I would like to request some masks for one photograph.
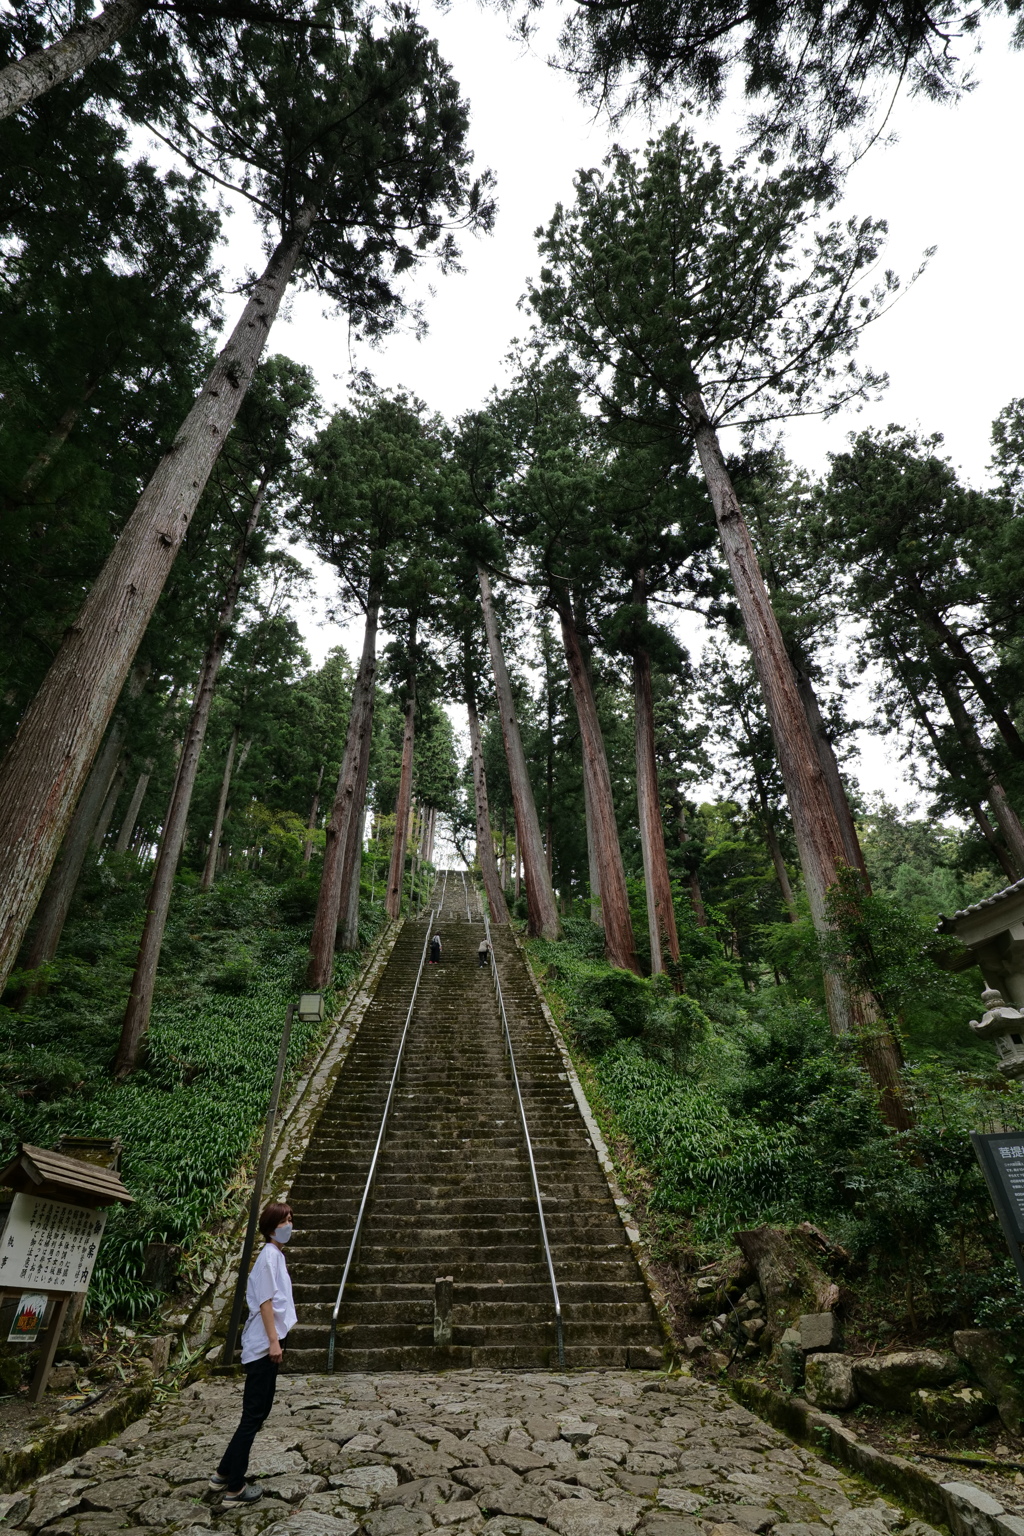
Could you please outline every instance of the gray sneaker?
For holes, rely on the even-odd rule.
[[[226,1505],[240,1505],[253,1503],[263,1498],[263,1489],[250,1485],[245,1485],[241,1490],[235,1493],[226,1493],[223,1498],[222,1503]]]
[[[210,1488],[219,1491],[226,1490],[228,1485],[226,1479],[217,1472],[213,1472],[209,1477],[208,1484]]]

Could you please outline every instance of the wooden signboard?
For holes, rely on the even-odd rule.
[[[991,1134],[971,1133],[971,1141],[986,1181],[994,1207],[1020,1278],[1024,1284],[1024,1254],[1021,1246],[1024,1241],[1024,1133],[1007,1133]]]
[[[34,1146],[23,1145],[17,1157],[0,1172],[0,1183],[16,1190],[0,1239],[0,1298],[11,1293],[17,1300],[8,1340],[30,1342],[38,1340],[45,1309],[46,1327],[42,1339],[42,1354],[29,1390],[29,1400],[36,1403],[44,1393],[71,1298],[87,1290],[95,1264],[109,1205],[133,1203],[115,1170]]]

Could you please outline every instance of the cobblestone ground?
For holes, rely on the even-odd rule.
[[[7,1520],[21,1530],[53,1536],[101,1536],[127,1527],[208,1536],[215,1530],[241,1536],[416,1536],[433,1528],[449,1528],[453,1536],[740,1536],[771,1532],[776,1536],[935,1536],[931,1529],[791,1442],[713,1387],[687,1378],[665,1383],[636,1372],[525,1373],[474,1371],[437,1375],[281,1377],[274,1411],[257,1440],[249,1473],[266,1495],[255,1507],[223,1510],[206,1483],[239,1416],[241,1384],[230,1379],[193,1386],[129,1428],[110,1445],[94,1449],[33,1485],[11,1505]]]

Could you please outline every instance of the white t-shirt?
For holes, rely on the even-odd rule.
[[[273,1243],[268,1242],[261,1251],[249,1275],[246,1296],[250,1314],[242,1333],[241,1363],[245,1365],[269,1355],[270,1344],[259,1308],[267,1300],[273,1301],[273,1312],[278,1338],[282,1342],[297,1320],[290,1279],[284,1255]]]

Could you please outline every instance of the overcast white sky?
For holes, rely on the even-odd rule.
[[[891,235],[887,264],[906,276],[918,266],[925,247],[939,247],[925,274],[864,337],[861,357],[889,374],[891,383],[881,402],[827,422],[794,423],[784,434],[788,452],[799,463],[818,470],[854,427],[895,422],[944,433],[950,455],[975,484],[985,479],[991,421],[1008,400],[1024,393],[1024,322],[1020,298],[1021,201],[1019,148],[1024,140],[1024,55],[1010,50],[1008,24],[988,24],[976,64],[977,90],[956,108],[910,99],[899,104],[890,122],[899,142],[875,147],[851,173],[844,210],[889,219]],[[499,213],[495,234],[466,241],[464,275],[440,279],[427,301],[428,337],[397,335],[375,350],[352,342],[342,319],[326,319],[315,296],[298,295],[270,344],[313,367],[327,404],[341,402],[351,366],[369,367],[382,384],[408,387],[446,417],[476,406],[503,376],[503,359],[512,338],[526,331],[526,318],[515,306],[536,263],[534,233],[560,200],[570,200],[576,168],[597,164],[613,139],[638,148],[650,132],[642,118],[612,130],[577,98],[569,80],[545,63],[543,41],[530,53],[508,38],[505,19],[466,0],[456,0],[446,16],[425,7],[423,14],[470,101],[476,166],[496,171]],[[864,738],[861,785],[903,801],[910,792],[896,763],[876,740]],[[318,627],[330,581],[323,572],[316,598],[300,616],[314,657],[339,640],[338,630]],[[696,129],[732,149],[736,125],[726,116]],[[234,238],[230,254],[256,262],[255,242]]]

